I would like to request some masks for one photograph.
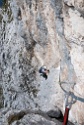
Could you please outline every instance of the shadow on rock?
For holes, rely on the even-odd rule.
[[[61,111],[60,110],[56,111],[58,110],[54,111],[56,110],[51,110],[47,112],[47,114],[50,118],[54,118],[60,121],[61,122],[63,122],[63,115]]]

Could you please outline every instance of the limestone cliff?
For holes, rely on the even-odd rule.
[[[28,109],[36,110],[40,110],[44,112],[47,112],[52,109],[55,110],[57,106],[64,114],[63,104],[65,98],[64,93],[59,84],[59,83],[64,81],[68,83],[67,84],[68,89],[73,88],[73,92],[74,96],[73,96],[77,101],[72,105],[69,116],[69,120],[74,123],[78,125],[84,125],[84,111],[83,113],[84,105],[84,47],[84,0],[70,0],[72,1],[66,0],[8,0],[2,8],[0,8],[0,94],[1,102],[0,100],[1,114],[1,118],[0,120],[1,124],[6,125],[10,122],[7,123],[7,118],[10,117],[13,112],[17,114],[20,110],[21,111]],[[17,118],[10,123],[12,125],[23,125],[32,124],[30,125],[37,124],[38,119],[43,119],[39,116],[34,114],[30,115],[22,113],[24,114],[18,119]],[[46,65],[50,72],[47,80],[43,79],[40,75],[38,71],[42,65]],[[57,122],[44,120],[37,125],[46,124],[55,125]],[[28,124],[29,117],[33,118],[33,122],[31,119]],[[35,119],[37,120],[35,124]]]

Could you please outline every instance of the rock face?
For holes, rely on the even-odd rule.
[[[73,92],[73,96],[77,101],[72,105],[69,116],[69,120],[74,123],[80,125],[84,125],[84,111],[83,113],[84,105],[84,62],[84,19],[84,4],[83,0],[70,0],[72,1],[66,0],[44,0],[46,1],[38,0],[10,0],[12,1],[7,1],[3,8],[0,8],[0,67],[0,84],[1,88],[0,97],[2,101],[0,103],[2,110],[1,118],[0,120],[1,124],[5,125],[5,119],[7,120],[7,111],[9,114],[10,109],[20,111],[27,109],[38,110],[44,111],[42,112],[47,112],[51,110],[56,110],[57,106],[64,114],[63,105],[65,96],[63,95],[65,94],[62,90],[59,84],[61,82],[67,82],[67,87],[63,86],[64,88]],[[44,116],[38,116],[38,114],[31,113],[31,117],[27,114],[19,119],[20,120],[16,119],[11,122],[11,125],[24,124],[26,125],[29,124],[33,125],[32,119],[36,120],[36,124],[38,120],[38,125],[45,124],[56,125],[57,122],[51,121],[47,121],[46,117],[42,118]],[[45,64],[50,71],[47,81],[40,76],[38,72],[39,68]],[[30,118],[31,118],[30,123],[27,123]],[[39,123],[39,119],[43,119]],[[4,115],[3,110],[6,110]],[[61,125],[61,123],[58,124]],[[3,121],[2,119],[3,116]]]

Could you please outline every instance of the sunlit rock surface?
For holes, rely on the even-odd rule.
[[[74,2],[73,7],[69,7],[71,6],[67,3],[68,4],[64,5],[63,13],[64,17],[64,31],[65,37],[67,40],[67,44],[70,51],[71,61],[74,67],[74,68],[76,75],[76,84],[74,88],[74,91],[77,96],[80,97],[80,103],[78,100],[73,106],[71,112],[71,117],[74,121],[76,119],[78,123],[83,124],[84,124],[84,114],[83,110],[84,106],[84,27],[83,29],[84,25],[84,5],[83,0],[76,1],[74,0]]]
[[[1,114],[0,123],[4,125],[5,124],[9,124],[6,116],[10,113],[10,118],[12,115],[11,109],[17,111],[15,112],[26,110],[26,109],[39,110],[46,112],[57,109],[57,106],[64,114],[63,105],[65,97],[63,92],[59,84],[61,82],[65,81],[71,84],[67,84],[68,90],[69,92],[70,87],[75,89],[72,90],[78,100],[73,105],[71,108],[69,118],[70,121],[78,125],[84,125],[84,111],[83,113],[84,106],[84,27],[84,5],[83,0],[77,1],[79,0],[70,0],[72,1],[64,0],[65,1],[59,0],[47,0],[43,1],[35,0],[26,0],[28,1],[22,0],[9,0],[3,8],[0,8],[0,81],[1,89],[0,96],[1,102],[0,100]],[[58,124],[58,121],[52,121],[51,118],[48,122],[46,117],[41,116],[40,117],[38,113],[36,114],[33,112],[31,116],[27,114],[20,117],[18,122],[17,115],[11,121],[11,125],[17,125],[28,124],[33,125],[34,120],[34,124],[40,125],[42,124],[49,125],[54,125]],[[40,76],[38,72],[39,68],[43,65],[46,65],[50,72],[47,80]],[[59,125],[63,124],[60,121]]]

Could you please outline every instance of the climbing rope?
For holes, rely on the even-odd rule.
[[[66,82],[60,82],[60,85],[61,89],[66,93],[64,94],[68,94],[70,92],[72,93],[70,95],[76,100],[80,101],[84,103],[84,99],[78,92],[74,90],[74,86],[73,86],[75,83],[74,84],[70,83],[69,84]],[[76,93],[78,95],[73,94]],[[66,86],[66,87],[65,88],[65,86]],[[67,86],[68,86],[68,87],[67,88]]]
[[[69,92],[66,94],[65,103],[65,109],[64,118],[63,125],[67,125],[68,121],[69,112],[73,103],[75,103],[75,102],[72,96],[71,97],[71,92]]]
[[[77,101],[75,100],[78,100],[84,103],[84,98],[76,96],[75,94],[74,96],[74,91],[77,95],[81,96],[79,93],[74,90],[74,88],[75,82],[74,84],[70,83],[72,84],[69,83],[69,84],[66,82],[60,82],[60,86],[63,91],[64,91],[66,95],[64,96],[66,96],[65,99],[65,109],[64,118],[63,125],[67,125],[68,121],[69,112],[71,108],[72,104],[73,104]]]

